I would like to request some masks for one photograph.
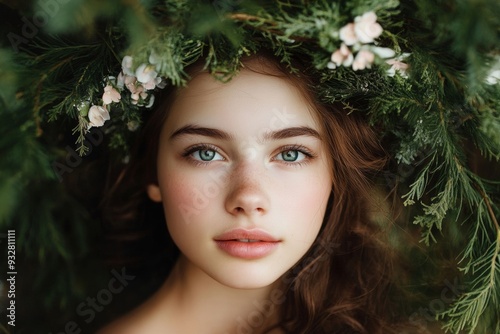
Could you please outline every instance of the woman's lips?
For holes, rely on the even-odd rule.
[[[235,229],[226,232],[214,238],[214,240],[219,248],[231,256],[246,259],[254,259],[263,257],[267,255],[275,249],[276,249],[281,241],[268,233],[261,230],[253,230]]]

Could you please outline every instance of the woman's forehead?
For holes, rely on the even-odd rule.
[[[186,87],[179,90],[170,111],[173,117],[176,113],[183,114],[183,118],[200,116],[205,113],[209,113],[214,117],[226,113],[235,113],[245,111],[252,112],[284,110],[297,115],[306,113],[310,117],[310,106],[306,98],[300,90],[287,78],[258,73],[247,69],[242,69],[238,75],[227,83],[220,82],[207,73],[200,73],[193,78]]]

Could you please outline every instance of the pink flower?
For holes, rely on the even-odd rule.
[[[406,78],[408,77],[407,72],[409,65],[403,61],[410,56],[410,53],[403,53],[392,59],[389,59],[385,62],[391,66],[386,72],[387,75],[392,77],[398,72],[402,77]]]
[[[145,88],[141,85],[134,87],[136,88],[134,92],[132,92],[131,97],[133,101],[131,102],[135,104],[139,101],[140,98],[145,99],[146,99],[148,95],[145,91]],[[133,102],[135,101],[136,103]]]
[[[407,73],[406,73],[409,67],[409,65],[399,60],[395,59],[391,59],[386,61],[387,64],[391,65],[391,68],[387,70],[387,75],[391,77],[395,75],[396,71],[399,72],[402,77],[408,77]]]
[[[110,116],[108,111],[105,106],[98,106],[94,105],[89,109],[88,116],[90,121],[89,125],[89,129],[91,127],[98,127],[103,126],[105,121],[110,119]]]
[[[350,23],[340,29],[339,34],[340,38],[345,44],[349,46],[353,45],[358,42],[358,37],[356,36],[355,29],[355,25],[354,23]]]
[[[136,84],[137,81],[135,76],[131,76],[125,75],[123,82],[125,86],[132,94],[136,92],[138,86]]]
[[[371,68],[371,64],[374,62],[375,56],[371,51],[365,50],[360,50],[356,56],[352,64],[353,71],[362,70],[366,68]]]
[[[331,60],[336,66],[340,66],[342,65],[347,67],[351,65],[353,61],[353,56],[349,48],[343,43],[342,42],[340,49],[331,54]]]
[[[354,30],[357,37],[360,42],[365,43],[373,43],[374,39],[378,37],[382,34],[383,30],[381,26],[376,22],[377,18],[376,14],[373,12],[368,12],[355,18]]]
[[[104,93],[102,97],[103,102],[105,105],[115,102],[115,103],[120,101],[121,97],[120,93],[112,86],[111,85],[107,85],[104,89]]]
[[[155,88],[156,86],[156,78],[154,78],[152,79],[147,82],[143,84],[143,87],[147,90],[151,90]]]

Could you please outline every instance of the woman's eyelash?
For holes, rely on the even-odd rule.
[[[186,148],[184,151],[181,155],[184,158],[188,160],[198,166],[205,166],[213,162],[212,160],[208,161],[199,160],[192,157],[192,154],[198,151],[206,150],[210,150],[220,154],[220,153],[219,149],[215,146],[208,144],[199,144]]]
[[[280,146],[279,153],[282,153],[288,151],[293,151],[295,150],[300,152],[307,156],[307,157],[312,158],[316,157],[316,155],[310,150],[306,147],[302,145],[294,144],[296,145],[289,145],[281,147]]]
[[[183,157],[186,157],[197,151],[202,150],[212,150],[218,153],[220,153],[218,148],[215,146],[207,144],[200,144],[186,148],[182,154]]]
[[[282,163],[287,165],[300,166],[304,165],[308,163],[317,156],[305,146],[301,145],[293,144],[295,145],[289,145],[283,146],[279,148],[279,152],[273,156],[273,160],[276,161],[276,156],[288,151],[297,151],[305,155],[306,158],[301,161],[294,161],[290,162],[285,160],[278,160]],[[195,159],[191,156],[194,152],[205,150],[210,150],[220,154],[220,151],[218,147],[213,145],[207,144],[199,144],[187,148],[182,152],[181,156],[192,161],[194,163],[198,165],[205,165],[210,164],[213,160],[208,161],[204,161]]]
[[[272,160],[276,160],[274,157],[278,156],[278,155],[288,151],[297,151],[305,155],[306,158],[300,161],[295,161],[291,162],[284,160],[280,160],[280,163],[291,166],[300,167],[309,163],[313,160],[316,156],[313,152],[306,147],[302,145],[294,144],[296,145],[287,145],[279,148],[279,153],[274,156]]]

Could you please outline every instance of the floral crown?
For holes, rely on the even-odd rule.
[[[191,0],[139,1],[110,0],[100,7],[92,0],[70,5],[57,0],[57,14],[52,1],[52,13],[41,3],[34,9],[58,17],[41,24],[41,13],[19,19],[24,25],[18,29],[13,23],[6,32],[0,56],[6,66],[0,72],[0,94],[2,106],[10,112],[1,114],[4,137],[2,145],[13,158],[5,159],[3,167],[34,190],[42,181],[57,182],[58,171],[71,172],[92,148],[86,137],[94,131],[104,132],[111,147],[127,152],[131,134],[140,127],[144,116],[154,104],[156,91],[167,86],[184,86],[187,81],[186,67],[201,59],[208,71],[221,80],[229,80],[240,68],[242,57],[258,52],[262,47],[270,51],[293,72],[293,59],[301,59],[319,83],[314,91],[326,103],[343,103],[347,111],[362,114],[377,131],[393,159],[383,175],[388,187],[399,195],[422,232],[422,241],[429,244],[442,239],[449,230],[462,230],[464,243],[458,255],[467,290],[435,312],[437,318],[444,320],[445,328],[454,331],[499,327],[494,322],[500,312],[500,236],[499,213],[500,187],[493,166],[500,158],[500,43],[498,35],[500,4],[494,1],[415,0],[279,1],[272,2],[219,0],[204,2]],[[64,140],[68,123],[74,130],[78,154]],[[16,210],[23,213],[24,202],[12,200],[8,217]],[[363,110],[355,109],[351,101],[362,101]],[[2,179],[0,184],[13,185],[12,179]],[[485,172],[477,166],[488,164]],[[39,188],[42,195],[49,187]]]
[[[123,106],[131,105],[140,107],[151,108],[155,100],[154,92],[155,88],[166,88],[168,78],[158,76],[162,69],[161,57],[152,50],[146,62],[138,64],[134,63],[134,58],[130,55],[125,55],[121,63],[122,67],[117,76],[108,76],[104,82],[105,86],[101,100],[101,104],[90,106],[89,101],[83,101],[77,106],[81,116],[88,116],[87,129],[103,126],[105,122],[111,118],[110,111],[114,103]],[[376,12],[370,11],[354,18],[354,22],[350,22],[336,31],[331,29],[330,36],[331,41],[338,41],[341,45],[323,60],[328,70],[334,70],[342,66],[356,71],[360,71],[371,68],[374,63],[381,64],[385,60],[386,75],[391,76],[398,75],[406,79],[408,66],[403,60],[411,54],[403,53],[396,56],[396,52],[390,48],[377,46],[377,39],[383,34],[383,28],[377,21]],[[131,121],[127,123],[128,130],[135,131],[138,127],[138,122]],[[81,145],[78,151],[85,152],[84,141],[80,140]],[[199,40],[195,46],[197,49],[203,42]],[[80,119],[81,123],[86,123],[86,119]],[[319,71],[325,66],[318,66]],[[85,128],[85,124],[79,128]]]

